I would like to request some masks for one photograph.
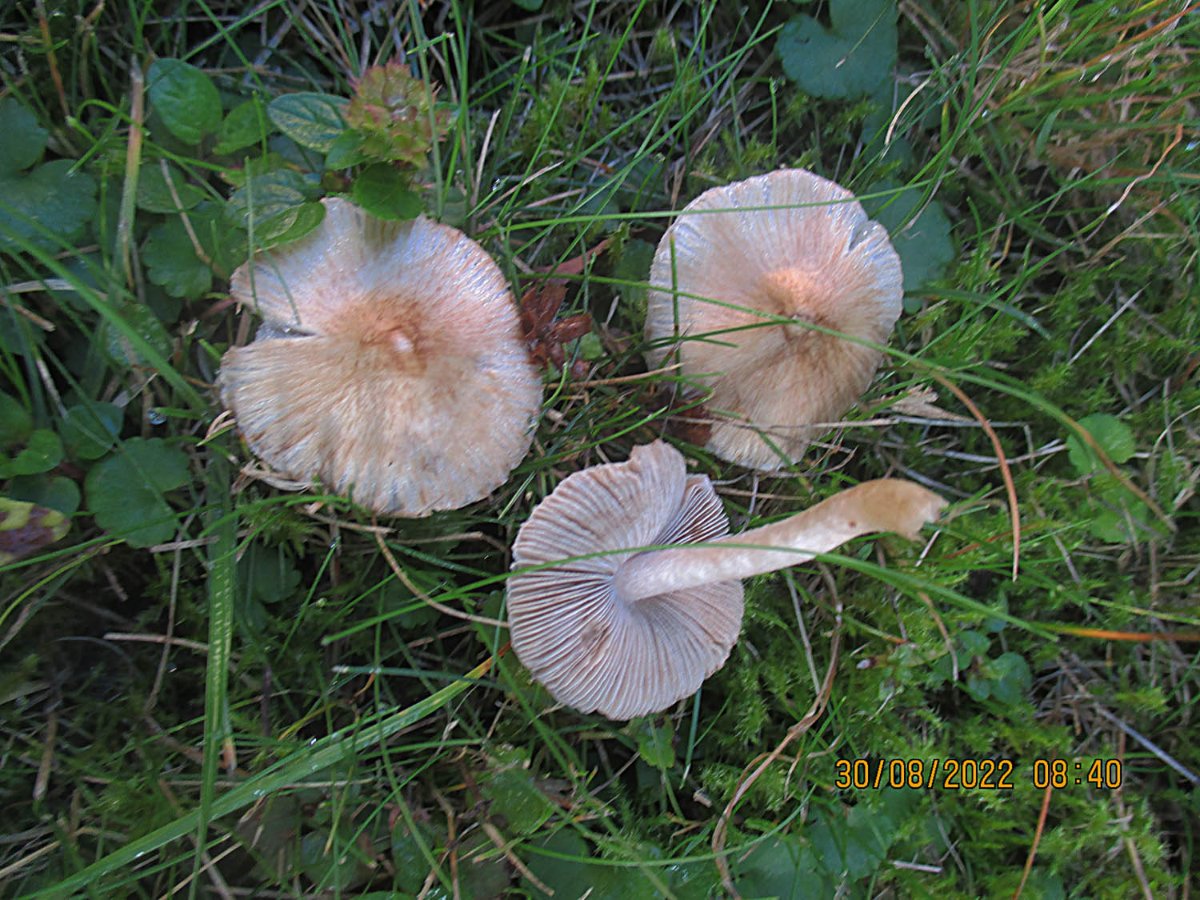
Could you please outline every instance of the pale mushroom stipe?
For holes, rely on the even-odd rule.
[[[264,320],[254,343],[226,352],[218,381],[222,401],[233,411],[249,446],[273,468],[299,481],[320,480],[326,489],[345,495],[380,514],[414,517],[479,501],[501,484],[528,451],[543,391],[539,374],[531,362],[508,283],[490,256],[465,234],[422,217],[406,222],[382,222],[342,199],[329,198],[323,224],[298,242],[260,253],[234,273],[230,292],[239,303],[260,312]]]
[[[652,267],[646,330],[649,363],[655,367],[678,361],[691,385],[685,399],[703,398],[711,427],[706,446],[723,459],[757,469],[774,470],[798,459],[827,423],[836,422],[867,387],[882,355],[880,349],[840,337],[884,345],[902,308],[902,265],[882,225],[870,220],[851,192],[804,169],[780,170],[707,191],[687,205],[659,243]]]
[[[889,530],[915,539],[921,526],[936,519],[946,502],[913,482],[897,479],[869,481],[839,493],[790,518],[730,537],[728,518],[707,476],[687,474],[683,454],[661,441],[633,448],[628,462],[593,466],[570,475],[534,510],[517,535],[507,603],[512,648],[531,673],[560,703],[618,720],[654,713],[695,692],[708,676],[723,666],[739,634],[743,611],[742,579],[799,564],[861,535]],[[679,545],[657,550],[637,550],[654,545]]]

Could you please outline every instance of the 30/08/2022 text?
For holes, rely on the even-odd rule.
[[[841,789],[865,789],[894,788],[960,790],[1013,790],[1022,768],[1011,759],[936,758],[926,759],[855,758],[835,761],[835,787]],[[1121,759],[1076,760],[1054,759],[1033,760],[1030,782],[1037,789],[1087,785],[1103,789],[1120,788],[1123,774]]]

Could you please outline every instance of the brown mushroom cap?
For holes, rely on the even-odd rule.
[[[459,231],[423,218],[398,223],[378,221],[343,199],[325,199],[326,215],[320,227],[298,242],[260,254],[235,272],[230,292],[238,302],[256,309],[265,317],[256,342],[225,353],[218,382],[223,402],[232,409],[251,448],[274,468],[298,480],[320,479],[325,486],[385,515],[417,516],[470,504],[503,483],[528,450],[541,400],[541,378],[529,359],[509,285],[488,253]]]
[[[728,533],[728,520],[707,476],[687,475],[682,454],[662,442],[633,448],[628,462],[595,466],[570,475],[536,508],[521,529],[514,545],[514,568],[546,566],[515,574],[509,581],[507,606],[513,647],[521,661],[555,698],[583,712],[597,711],[618,721],[658,711],[696,691],[705,678],[723,665],[739,633],[744,608],[741,581],[709,584],[683,592],[666,593],[630,604],[614,589],[615,574],[634,553],[596,553],[664,544],[703,542]]]
[[[704,192],[684,209],[660,242],[652,268],[645,336],[655,344],[646,355],[654,366],[680,359],[684,374],[700,382],[713,423],[707,446],[721,457],[753,468],[774,469],[799,458],[824,424],[836,421],[867,387],[881,357],[880,350],[806,327],[811,324],[878,345],[884,345],[901,310],[902,278],[900,262],[883,227],[870,219],[849,191],[804,169],[781,170]],[[796,324],[770,324],[780,316]]]

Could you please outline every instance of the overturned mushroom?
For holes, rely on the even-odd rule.
[[[305,482],[317,477],[327,486],[382,514],[417,516],[470,504],[500,485],[527,452],[541,398],[541,379],[529,358],[508,284],[487,252],[461,232],[422,217],[408,222],[381,222],[341,199],[326,199],[326,216],[317,231],[290,245],[260,254],[235,272],[230,290],[237,301],[260,311],[265,320],[253,344],[226,352],[218,383],[223,401],[232,409],[251,448],[276,469]]]
[[[799,458],[824,424],[834,421],[865,391],[881,357],[876,345],[885,343],[902,308],[901,264],[882,226],[870,220],[849,191],[804,169],[781,170],[704,192],[687,206],[661,240],[652,266],[646,335],[653,344],[647,357],[656,366],[679,358],[683,372],[701,388],[690,399],[703,398],[712,425],[706,445],[722,458],[758,469],[775,469]]]
[[[798,564],[863,534],[891,530],[913,539],[922,525],[936,518],[945,502],[927,489],[905,480],[883,479],[852,487],[790,518],[734,536],[728,536],[728,519],[707,476],[687,474],[683,454],[661,441],[634,448],[628,462],[595,466],[570,475],[535,509],[517,535],[507,603],[512,645],[522,662],[556,699],[583,712],[597,711],[612,719],[626,719],[658,711],[696,691],[704,679],[722,666],[739,633],[743,610],[742,579]],[[639,551],[638,547],[673,545],[664,549]]]

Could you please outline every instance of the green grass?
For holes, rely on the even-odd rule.
[[[1197,875],[1200,570],[1197,481],[1200,465],[1200,204],[1195,127],[1200,96],[1200,19],[1182,1],[1123,6],[1065,0],[1032,14],[992,0],[900,3],[896,66],[874,97],[810,97],[788,77],[776,49],[781,28],[802,12],[829,23],[829,5],[547,3],[534,14],[506,4],[406,3],[389,16],[347,2],[185,3],[166,17],[157,3],[60,1],[0,11],[0,93],[30,113],[5,122],[11,148],[45,130],[46,151],[15,166],[0,147],[0,370],[3,495],[71,512],[69,535],[0,570],[0,894],[7,896],[317,895],[540,896],[539,882],[568,897],[721,896],[719,854],[743,896],[1186,896]],[[439,92],[454,121],[411,184],[429,215],[465,230],[492,252],[520,296],[542,271],[610,240],[570,287],[561,315],[590,312],[594,333],[567,351],[584,378],[547,371],[543,413],[532,452],[486,502],[421,520],[375,520],[340,497],[272,488],[221,411],[212,386],[224,348],[248,339],[255,322],[226,303],[229,273],[269,236],[271,209],[256,206],[241,230],[222,216],[254,165],[286,171],[300,203],[349,188],[346,172],[321,172],[323,156],[274,132],[227,154],[174,136],[155,103],[131,104],[131,87],[156,58],[184,59],[208,75],[224,116],[241,103],[303,90],[349,97],[356,75],[399,54]],[[956,504],[924,545],[885,536],[748,585],[744,631],[726,666],[677,709],[625,725],[559,708],[504,648],[503,593],[516,528],[564,476],[666,434],[715,482],[738,531],[875,476],[918,478]],[[650,253],[675,212],[703,190],[781,166],[806,166],[856,191],[897,234],[931,200],[905,261],[934,275],[911,288],[884,365],[861,403],[786,475],[753,477],[679,437],[669,405],[679,379],[644,373],[642,326]],[[839,787],[840,760],[1012,760],[1012,790]],[[94,210],[10,213],[36,164],[63,158],[93,184]],[[1034,786],[1035,760],[1121,760],[1121,787],[1069,783],[1048,793]],[[1022,525],[1018,577],[1002,470],[1011,470]],[[149,195],[167,165],[192,206]],[[938,271],[938,213],[952,227],[952,260]],[[961,388],[994,429],[1006,457],[950,389]],[[789,736],[783,754],[751,781],[747,775]],[[479,619],[441,614],[420,595]]]

